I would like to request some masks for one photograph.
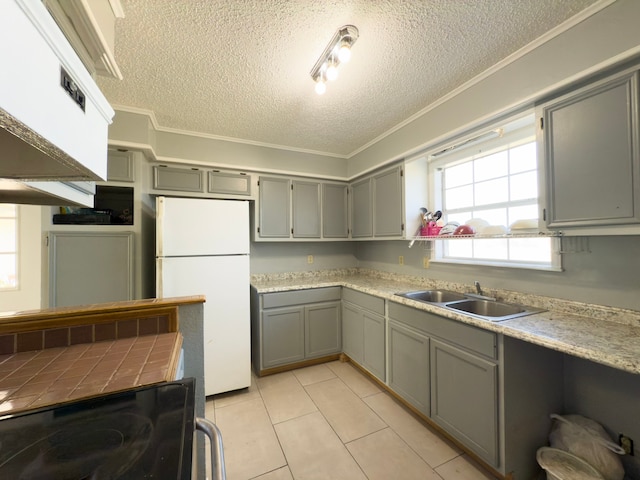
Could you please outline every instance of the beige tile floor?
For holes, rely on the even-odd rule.
[[[337,361],[260,378],[253,377],[251,388],[208,398],[206,417],[215,422],[222,432],[227,480],[314,480],[392,480],[486,480],[491,478],[458,449],[421,422],[352,365]]]

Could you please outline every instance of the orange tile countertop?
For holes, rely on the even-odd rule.
[[[17,353],[0,356],[0,415],[114,392],[139,386],[172,380],[175,376],[183,337],[177,332],[161,334],[139,336],[109,341],[79,344],[63,347]]]
[[[178,331],[178,311],[180,306],[205,302],[204,296],[181,297],[150,299],[25,311],[0,313],[0,415],[111,393],[139,386],[173,380],[177,370],[183,337]]]

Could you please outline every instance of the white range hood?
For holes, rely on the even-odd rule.
[[[11,202],[12,192],[38,189],[39,182],[105,180],[107,171],[107,144],[108,126],[112,120],[114,112],[47,9],[40,0],[1,0],[0,5],[0,64],[3,72],[0,76],[0,180],[0,202]],[[15,201],[24,200],[31,196],[23,194]],[[11,180],[25,182],[21,185],[12,184]],[[85,200],[73,203],[86,204]]]

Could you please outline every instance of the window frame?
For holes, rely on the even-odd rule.
[[[12,285],[4,286],[0,282],[0,292],[7,292],[19,290],[20,284],[20,212],[19,205],[15,204],[4,204],[13,206],[13,216],[9,216],[3,215],[0,210],[0,219],[13,219],[14,225],[14,229],[13,233],[14,237],[14,251],[0,251],[0,256],[9,255],[14,255],[14,261],[15,283]],[[1,279],[4,272],[0,271],[0,277]]]
[[[444,194],[443,167],[464,163],[502,151],[531,143],[537,148],[535,124],[535,116],[532,110],[519,115],[471,132],[445,147],[436,148],[426,153],[428,165],[428,181],[431,205],[444,205]],[[561,244],[560,238],[552,234],[546,235],[516,235],[496,236],[497,240],[506,241],[508,249],[514,240],[533,238],[549,238],[550,258],[549,263],[518,260],[459,257],[448,256],[446,252],[449,242],[471,242],[471,248],[475,248],[475,242],[494,242],[493,238],[466,238],[436,239],[431,242],[430,261],[445,264],[451,264],[513,268],[549,271],[562,271]],[[502,209],[520,205],[535,206],[538,211],[541,203],[544,187],[540,182],[541,156],[537,151],[535,176],[538,186],[537,200],[534,205],[530,200],[509,201],[486,205],[487,210],[500,205]],[[470,207],[478,211],[486,206]],[[508,172],[506,178],[510,178],[512,174]],[[538,218],[539,226],[543,226]],[[540,233],[545,228],[539,228]],[[465,211],[462,207],[458,211]]]

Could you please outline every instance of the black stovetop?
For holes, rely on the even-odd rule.
[[[148,386],[86,400],[0,417],[0,479],[56,480],[150,479],[175,480],[191,478],[191,468],[195,409],[195,380],[191,378],[178,381]]]

